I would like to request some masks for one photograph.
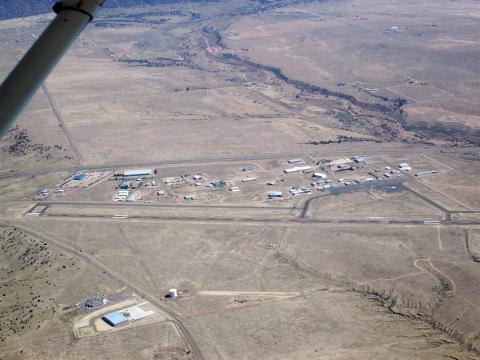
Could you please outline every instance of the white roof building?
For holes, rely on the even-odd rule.
[[[333,160],[328,164],[333,165],[342,165],[349,164],[353,163],[353,160],[350,158],[341,158],[339,159]]]
[[[123,176],[128,177],[150,176],[154,175],[153,174],[153,170],[151,169],[131,169],[129,170],[125,170],[123,174]]]
[[[273,192],[269,192],[268,195],[269,198],[279,197],[283,197],[283,192],[279,191],[271,191]]]
[[[323,173],[315,172],[313,175],[313,177],[324,179],[328,178],[327,177],[327,175]]]
[[[306,171],[311,170],[312,167],[310,166],[299,166],[297,167],[296,167],[284,169],[284,172],[287,174],[298,172],[302,172]]]
[[[412,169],[412,167],[407,163],[403,163],[399,164],[399,169],[402,171],[411,171]]]

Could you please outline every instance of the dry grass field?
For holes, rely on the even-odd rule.
[[[317,85],[333,88],[342,83],[342,90],[360,98],[371,100],[373,95],[404,98],[411,102],[403,109],[406,113],[405,126],[432,135],[437,131],[445,136],[458,136],[463,130],[469,138],[477,136],[479,123],[478,103],[479,67],[475,59],[478,55],[480,44],[474,35],[478,30],[478,4],[472,1],[430,3],[411,1],[380,3],[376,1],[354,1],[347,4],[335,2],[316,5],[292,7],[272,13],[268,13],[235,21],[222,32],[227,49],[258,62],[278,67],[289,77]]]

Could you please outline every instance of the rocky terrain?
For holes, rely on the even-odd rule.
[[[1,227],[0,233],[0,341],[6,349],[15,342],[15,338],[39,330],[45,322],[53,318],[59,311],[59,305],[55,302],[54,294],[61,290],[57,288],[57,278],[79,270],[79,260],[55,249],[51,249],[46,242],[35,238],[15,228],[9,228]]]

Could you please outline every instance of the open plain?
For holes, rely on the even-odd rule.
[[[480,12],[478,1],[394,1],[362,0],[332,1],[227,1],[181,2],[104,9],[80,36],[0,145],[0,360],[45,359],[190,359],[194,360],[469,359],[480,359],[480,124],[479,101]],[[5,76],[52,18],[49,14],[0,21],[0,77]]]

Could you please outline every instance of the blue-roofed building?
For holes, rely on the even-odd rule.
[[[82,174],[78,174],[73,177],[73,180],[83,180],[89,175],[85,173],[80,173]]]
[[[112,312],[103,316],[102,319],[108,324],[113,327],[114,327],[128,323],[128,318],[119,312]]]

